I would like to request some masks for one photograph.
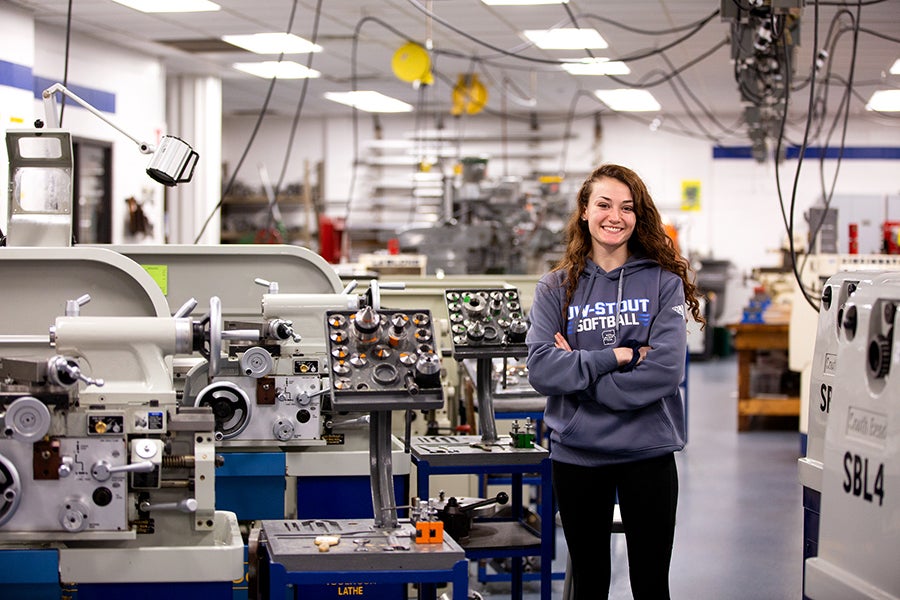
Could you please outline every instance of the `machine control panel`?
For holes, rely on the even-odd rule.
[[[329,366],[332,384],[331,395],[334,408],[338,410],[382,410],[432,409],[443,407],[440,358],[435,351],[434,323],[428,310],[376,310],[369,306],[358,311],[328,311],[326,318],[326,332]]]
[[[195,406],[208,406],[212,409],[217,440],[243,443],[251,441],[286,443],[304,445],[321,437],[321,405],[319,398],[328,388],[322,388],[323,380],[317,376],[276,376],[257,379],[238,376],[222,376],[201,390],[194,401]]]
[[[499,288],[495,289],[445,289],[445,299],[449,316],[454,356],[458,359],[483,357],[524,356],[528,353],[524,340],[529,326],[523,311],[518,291],[513,288]]]

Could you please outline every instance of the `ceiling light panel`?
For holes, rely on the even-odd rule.
[[[146,13],[176,13],[220,11],[220,5],[207,0],[112,0],[115,2],[124,6]]]
[[[548,30],[524,30],[523,35],[538,47],[544,49],[564,49],[568,50],[579,49],[604,49],[608,47],[607,43],[596,29],[559,28]]]
[[[322,73],[293,61],[260,61],[262,62],[242,63],[235,63],[231,66],[237,70],[260,77],[269,79],[276,77],[279,79],[293,79],[318,78]]]
[[[865,108],[870,111],[889,112],[895,112],[900,111],[900,89],[892,90],[880,90],[874,92]]]
[[[642,112],[657,111],[661,110],[661,106],[649,91],[637,89],[626,89],[605,90],[597,90],[594,92],[597,97],[612,110],[620,112]]]
[[[484,4],[494,6],[524,6],[539,5],[560,4],[564,4],[568,3],[568,0],[481,0]]]
[[[561,63],[562,68],[571,74],[588,76],[591,75],[627,75],[631,73],[630,69],[623,61],[611,61],[607,58],[594,58]]]
[[[352,91],[350,92],[325,92],[324,97],[329,100],[350,106],[367,112],[388,113],[412,112],[413,106],[409,104],[375,91]]]
[[[261,33],[241,35],[222,35],[222,40],[233,45],[258,54],[301,54],[321,52],[322,47],[294,34],[272,32],[274,33]]]

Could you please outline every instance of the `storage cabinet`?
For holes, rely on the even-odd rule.
[[[750,323],[738,323],[730,326],[734,334],[734,343],[738,358],[738,431],[749,429],[753,416],[799,416],[800,402],[798,386],[798,374],[789,370],[787,354],[789,341],[788,324]]]
[[[112,219],[111,215],[112,205],[112,146],[108,143],[82,139],[73,139],[73,163],[74,168],[73,181],[73,235],[77,243],[84,244],[111,243]]]

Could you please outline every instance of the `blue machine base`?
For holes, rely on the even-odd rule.
[[[54,549],[0,549],[0,598],[12,598],[24,600],[59,600],[62,595],[58,572],[58,552]]]
[[[265,452],[253,453],[222,453],[225,463],[216,470],[216,509],[234,512],[241,521],[284,518],[285,492],[285,457],[283,452],[269,453]]]
[[[297,519],[325,518],[330,519],[356,519],[373,518],[372,490],[369,476],[307,476],[297,478]],[[409,493],[409,475],[395,475],[393,478],[395,499],[399,505],[408,505]],[[406,516],[405,509],[397,512],[401,518]]]
[[[163,597],[167,600],[196,600],[200,598],[207,600],[231,600],[233,596],[232,581],[222,582],[159,583],[105,584],[78,584],[76,600],[108,600],[112,598],[127,598],[131,600],[159,600]]]
[[[818,556],[818,546],[820,522],[821,500],[821,492],[809,487],[803,487],[803,506],[804,510],[803,521],[803,578],[802,587],[804,600],[809,600],[805,593],[805,571],[806,559]]]

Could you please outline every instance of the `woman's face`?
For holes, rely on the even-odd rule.
[[[623,247],[633,233],[636,221],[633,198],[629,187],[616,179],[604,177],[592,184],[590,196],[581,217],[587,221],[594,249],[610,253]]]

